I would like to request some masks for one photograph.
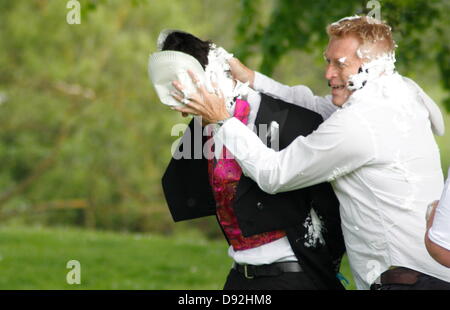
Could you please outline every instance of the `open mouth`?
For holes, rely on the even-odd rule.
[[[329,86],[333,89],[342,89],[346,86],[344,85],[336,85],[332,86],[334,85]]]

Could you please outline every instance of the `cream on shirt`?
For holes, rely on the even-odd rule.
[[[300,136],[285,149],[278,152],[266,147],[253,132],[235,118],[228,120],[215,135],[216,143],[223,143],[237,159],[245,174],[255,180],[264,191],[272,194],[302,188],[327,181],[331,183],[339,200],[343,232],[351,269],[358,289],[368,289],[378,276],[391,266],[408,267],[450,282],[450,270],[440,265],[431,258],[425,248],[424,237],[426,227],[425,216],[428,203],[439,197],[443,187],[443,180],[439,152],[431,128],[430,113],[413,85],[396,73],[367,83],[365,87],[353,93],[341,109],[333,107],[329,97],[316,97],[306,86],[297,87],[291,98],[283,97],[293,91],[277,92],[277,83],[267,78],[268,85],[258,85],[258,78],[255,79],[255,89],[261,88],[278,94],[278,98],[306,107],[321,114],[326,120],[311,134],[306,137]]]

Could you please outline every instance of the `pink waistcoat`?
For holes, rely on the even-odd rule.
[[[274,231],[246,237],[243,236],[232,206],[235,198],[236,191],[242,172],[241,168],[229,153],[225,156],[228,151],[224,146],[221,158],[217,160],[214,158],[208,160],[208,168],[209,178],[216,204],[216,212],[221,226],[233,248],[235,251],[253,248],[263,245],[281,238],[285,236],[285,231]],[[234,116],[245,124],[248,122],[248,116],[250,109],[248,102],[237,98]]]

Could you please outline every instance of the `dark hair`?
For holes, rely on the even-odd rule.
[[[190,34],[181,32],[171,32],[167,37],[163,45],[162,50],[171,50],[183,52],[192,56],[197,59],[204,69],[208,63],[208,58],[207,58],[210,48],[211,41],[204,41]]]

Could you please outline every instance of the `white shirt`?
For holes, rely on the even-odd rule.
[[[237,264],[248,264],[255,265],[270,264],[275,262],[294,261],[298,260],[295,255],[289,242],[286,236],[272,242],[262,245],[258,247],[245,250],[235,251],[232,246],[229,247],[228,254]],[[256,92],[250,89],[246,99],[250,106],[250,111],[248,119],[248,125],[251,126],[255,123],[261,100],[261,96]]]
[[[434,139],[429,118],[430,114],[414,88],[397,73],[367,83],[365,87],[353,93],[344,107],[333,113],[328,98],[320,98],[312,95],[311,91],[305,87],[299,87],[295,96],[303,99],[302,105],[309,107],[325,116],[330,115],[313,133],[306,137],[300,136],[282,151],[277,152],[266,147],[251,130],[234,118],[227,121],[215,135],[216,143],[223,143],[237,159],[245,174],[255,180],[264,191],[272,194],[302,188],[327,181],[331,183],[339,200],[343,232],[351,269],[358,289],[368,289],[377,277],[391,266],[408,267],[450,282],[450,270],[440,265],[431,258],[425,248],[424,239],[426,225],[425,216],[428,203],[439,197],[443,187],[443,179],[438,148]]]
[[[435,215],[433,222],[433,225],[430,229],[428,235],[431,241],[442,247],[447,248],[445,249],[450,250],[450,168],[448,174],[448,178],[445,184],[443,192],[438,205],[436,208]]]

